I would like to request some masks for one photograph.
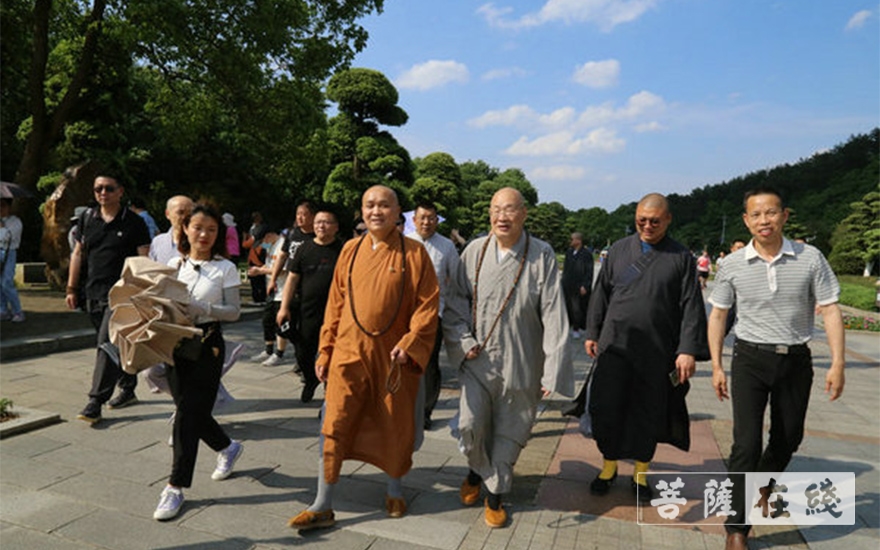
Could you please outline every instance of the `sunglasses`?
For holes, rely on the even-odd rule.
[[[653,227],[657,227],[661,224],[663,220],[659,218],[638,217],[636,221],[639,226],[649,225]]]
[[[94,191],[97,195],[103,192],[109,193],[113,193],[117,191],[119,187],[111,185],[100,185],[94,187]]]

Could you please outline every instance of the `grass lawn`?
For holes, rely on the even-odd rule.
[[[877,289],[875,286],[876,277],[865,277],[853,275],[843,275],[838,277],[840,283],[841,289],[840,303],[852,307],[867,311],[875,311],[875,304]]]

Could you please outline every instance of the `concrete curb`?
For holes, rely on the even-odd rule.
[[[57,423],[61,421],[60,414],[21,407],[14,407],[11,411],[19,416],[13,420],[0,423],[0,439],[37,429],[49,425]]]

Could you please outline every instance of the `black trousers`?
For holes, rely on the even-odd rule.
[[[214,324],[202,346],[200,357],[195,361],[189,361],[175,355],[175,366],[167,365],[167,377],[173,399],[177,408],[173,426],[173,464],[169,484],[178,487],[190,487],[197,457],[199,440],[204,441],[212,450],[219,452],[230,445],[231,440],[212,415],[220,381],[225,353],[225,346],[219,324]]]
[[[137,383],[137,376],[124,372],[100,346],[109,342],[109,322],[112,312],[106,302],[90,301],[88,308],[91,322],[97,331],[97,350],[92,385],[89,395],[90,400],[102,405],[110,399],[117,383],[122,390],[133,392]]]
[[[425,369],[423,377],[426,391],[424,413],[426,419],[430,419],[433,411],[439,399],[442,383],[442,377],[439,364],[439,358],[443,340],[443,336],[441,326],[442,320],[438,322],[438,327],[433,350]]]
[[[803,439],[805,419],[813,377],[812,360],[808,347],[801,353],[782,355],[754,348],[737,341],[735,345],[731,369],[731,395],[733,410],[733,443],[728,470],[733,473],[760,472],[783,472]],[[728,518],[727,531],[748,533],[750,525],[733,525],[743,523],[748,506],[745,502],[744,480],[735,479],[732,496],[736,515]],[[763,420],[768,401],[770,406],[770,432],[768,446],[763,450]]]
[[[316,388],[319,383],[315,370],[315,365],[319,346],[320,332],[323,320],[323,316],[309,316],[297,313],[299,323],[298,330],[294,331],[293,338],[297,363],[307,383]]]
[[[276,321],[281,302],[272,300],[267,302],[263,313],[262,323],[264,342],[271,342],[274,344],[276,335],[278,334],[278,329]]]
[[[264,303],[267,299],[267,286],[266,284],[267,280],[265,275],[259,275],[257,276],[248,276],[251,286],[251,295],[254,303]]]
[[[581,295],[579,289],[572,292],[565,292],[565,303],[571,328],[574,330],[584,330],[586,326],[586,318],[589,295]]]

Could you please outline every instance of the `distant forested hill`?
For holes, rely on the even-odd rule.
[[[687,195],[672,194],[668,196],[674,219],[671,231],[675,238],[695,250],[708,246],[713,253],[726,248],[733,238],[743,238],[747,240],[749,236],[741,220],[743,194],[746,190],[761,185],[772,185],[782,192],[793,214],[787,226],[787,235],[792,238],[802,237],[828,254],[830,250],[830,238],[837,224],[851,213],[851,203],[861,200],[864,195],[876,188],[880,179],[880,129],[876,128],[867,134],[853,136],[845,143],[791,165],[787,164],[749,174],[726,182],[697,189]]]

